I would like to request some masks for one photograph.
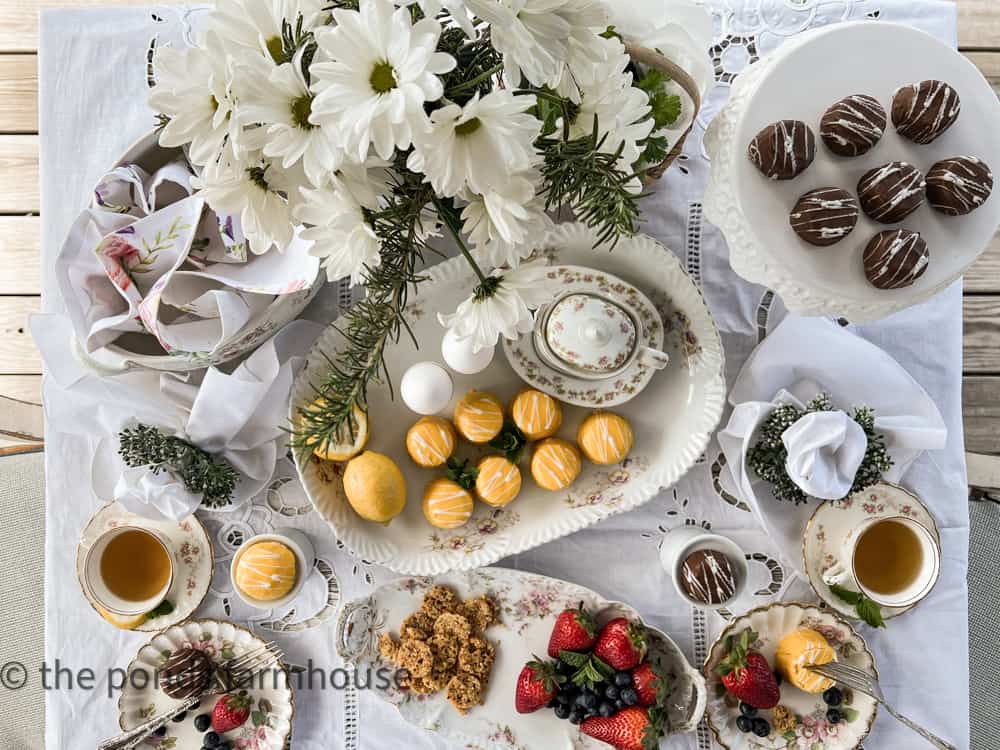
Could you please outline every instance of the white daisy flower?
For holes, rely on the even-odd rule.
[[[303,201],[296,210],[296,218],[308,226],[300,233],[303,238],[312,242],[310,254],[322,259],[321,264],[331,282],[348,276],[352,285],[363,282],[365,269],[380,266],[381,243],[373,228],[365,218],[362,206],[336,177],[330,186],[315,189],[301,188]]]
[[[229,75],[224,57],[205,51],[216,40],[208,33],[200,46],[181,50],[168,47],[158,48],[153,61],[155,84],[151,91],[148,101],[151,108],[169,118],[159,135],[159,143],[167,148],[188,146],[188,156],[194,164],[204,165],[218,158],[232,129],[232,103],[228,86]]]
[[[281,252],[293,238],[293,225],[290,207],[286,197],[290,181],[278,165],[268,161],[258,153],[242,159],[225,160],[209,163],[199,176],[192,177],[192,185],[206,201],[213,210],[220,214],[239,215],[243,232],[254,254],[263,254],[275,246]]]
[[[628,66],[630,59],[623,44],[617,37],[604,38],[590,29],[576,29],[568,42],[568,58],[558,85],[554,87],[556,92],[576,103],[580,102],[581,96],[580,89],[595,86],[601,80],[617,74]]]
[[[475,38],[475,29],[472,18],[463,0],[397,0],[398,5],[407,7],[416,4],[427,18],[436,18],[445,10],[454,22],[471,38]]]
[[[541,263],[528,263],[510,271],[494,270],[485,282],[480,284],[469,298],[463,301],[452,315],[437,314],[440,324],[452,331],[456,338],[472,338],[474,353],[495,345],[501,336],[513,341],[521,334],[529,332],[533,326],[532,310],[552,299],[553,290],[547,276],[547,267]]]
[[[455,196],[466,186],[478,194],[502,188],[510,179],[509,175],[529,168],[538,158],[533,145],[541,131],[541,122],[526,111],[535,105],[535,96],[516,96],[509,91],[500,89],[480,98],[478,93],[462,107],[451,104],[431,112],[431,129],[417,136],[408,163],[410,169],[425,174],[435,191],[447,197]]]
[[[457,63],[451,55],[435,51],[442,29],[434,19],[426,18],[412,25],[408,8],[396,9],[391,0],[360,0],[360,11],[333,11],[336,26],[318,30],[316,36],[320,52],[311,67],[313,90],[317,95],[313,103],[313,121],[344,133],[349,148],[360,162],[365,159],[371,145],[383,159],[391,158],[394,148],[406,149],[412,142],[413,134],[426,129],[428,121],[424,109],[424,102],[438,100],[443,95],[443,84],[438,75],[452,70]]]
[[[303,31],[313,30],[327,21],[330,15],[323,10],[325,0],[216,0],[214,8],[208,19],[208,28],[215,32],[225,52],[237,58],[248,51],[256,52],[275,63],[286,62],[283,45],[283,27],[287,23],[294,32],[301,15]]]
[[[553,224],[544,209],[544,201],[536,195],[535,187],[532,181],[523,176],[514,176],[502,191],[490,191],[482,195],[471,196],[469,202],[462,210],[463,230],[486,263],[494,267],[506,265],[516,267],[521,260],[531,254],[539,238],[545,235]]]
[[[300,163],[309,182],[319,187],[330,178],[340,165],[344,156],[343,148],[334,130],[315,125],[310,119],[314,96],[310,91],[301,72],[300,62],[297,58],[294,62],[273,66],[263,62],[242,65],[238,68],[240,84],[236,91],[239,99],[237,118],[244,125],[261,124],[266,133],[262,148],[265,156],[280,159],[284,169]]]

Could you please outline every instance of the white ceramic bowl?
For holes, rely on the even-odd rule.
[[[683,526],[672,529],[665,535],[660,548],[661,563],[670,576],[678,595],[693,606],[711,610],[730,609],[746,589],[748,578],[748,567],[745,554],[739,546],[727,537],[706,531],[699,526]],[[689,596],[681,584],[681,570],[684,560],[696,550],[713,550],[723,553],[731,562],[735,579],[734,595],[727,600],[713,605],[696,600]]]
[[[241,600],[251,607],[268,610],[280,608],[288,604],[298,596],[314,566],[315,560],[314,546],[305,534],[298,529],[278,529],[273,533],[264,533],[253,536],[242,544],[233,557],[230,566],[230,574],[234,589]],[[243,553],[253,545],[260,542],[277,542],[291,549],[296,559],[296,581],[291,590],[284,596],[275,600],[260,600],[246,595],[235,583],[235,574]]]
[[[880,225],[862,215],[853,233],[833,246],[818,249],[803,242],[789,227],[789,214],[799,196],[819,187],[839,186],[856,195],[857,180],[868,170],[894,160],[908,161],[925,173],[939,159],[961,155],[977,156],[1000,174],[1000,103],[988,82],[967,58],[924,32],[906,26],[868,21],[831,25],[800,35],[745,71],[734,86],[731,98],[712,124],[704,141],[713,166],[704,204],[706,217],[721,228],[729,246],[732,269],[748,280],[774,289],[791,311],[802,314],[843,316],[854,322],[875,320],[933,297],[957,279],[987,247],[1000,221],[1000,184],[986,203],[966,217],[945,217],[926,205],[897,225]],[[944,80],[958,90],[963,108],[957,122],[931,145],[916,145],[898,135],[890,122],[880,143],[865,156],[846,158],[834,156],[818,137],[820,117],[831,104],[850,94],[866,93],[877,98],[888,113],[893,93],[899,86],[930,78]],[[864,246],[879,231],[899,227],[919,231],[928,244],[931,256],[927,270],[912,286],[895,290],[878,290],[865,279],[862,261]],[[750,162],[745,152],[754,135],[770,122],[788,118],[806,121],[817,135],[816,159],[797,179],[777,182],[767,180]]]
[[[297,318],[325,283],[325,276],[320,272],[311,287],[290,294],[277,296],[260,314],[250,319],[236,337],[209,357],[191,353],[176,352],[165,354],[153,335],[126,334],[110,345],[88,353],[77,339],[73,337],[73,350],[78,359],[100,375],[111,375],[137,368],[179,372],[194,370],[223,363],[251,352],[281,329],[286,324]],[[128,164],[137,164],[147,171],[152,172],[180,154],[180,149],[167,149],[159,146],[155,129],[141,137],[126,150],[109,170]]]

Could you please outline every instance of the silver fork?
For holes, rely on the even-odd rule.
[[[216,666],[212,673],[210,685],[198,694],[185,699],[181,704],[148,720],[136,727],[114,738],[99,743],[97,750],[132,750],[173,717],[181,713],[192,709],[203,699],[210,696],[224,694],[251,685],[256,676],[278,663],[281,655],[273,643],[266,643]],[[160,682],[160,685],[181,689],[191,684],[193,677],[188,674],[174,679],[169,677]]]
[[[939,750],[957,750],[954,746],[948,743],[913,721],[894,710],[885,700],[876,677],[861,668],[839,662],[831,662],[823,665],[815,665],[808,668],[813,672],[833,680],[839,684],[868,695],[873,698],[880,704],[896,719],[920,735]]]

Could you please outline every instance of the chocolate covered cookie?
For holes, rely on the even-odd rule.
[[[810,244],[818,246],[828,246],[838,242],[849,234],[857,224],[859,213],[858,203],[850,193],[843,189],[831,187],[810,191],[799,198],[791,212],[789,221],[792,228],[801,239]]]
[[[961,108],[961,100],[956,90],[946,83],[936,80],[925,80],[918,83],[909,84],[898,89],[893,96],[891,111],[892,122],[901,136],[919,144],[930,144],[950,128],[958,118]]]
[[[929,261],[929,248],[919,233],[904,229],[882,231],[873,237],[865,248],[863,258],[865,275],[871,284],[880,289],[896,289],[910,286],[925,272]]]
[[[182,700],[202,693],[208,686],[211,679],[213,668],[212,661],[202,652],[187,647],[172,653],[165,661],[158,674],[159,685],[166,695],[175,699]]]
[[[950,216],[957,216],[969,214],[984,203],[991,194],[994,182],[992,173],[988,165],[979,159],[971,156],[959,156],[940,161],[933,165],[927,175],[926,182],[926,193],[929,204],[937,211]]]
[[[783,120],[768,125],[757,134],[748,146],[748,158],[765,177],[774,180],[787,180],[796,177],[809,167],[815,156],[815,135],[806,123],[796,120]]]
[[[680,574],[680,583],[686,595],[693,600],[704,604],[717,605],[728,601],[734,596],[736,589],[736,579],[733,565],[727,556],[720,551],[703,549],[692,552],[682,563]]]
[[[862,94],[847,96],[833,105],[823,115],[820,126],[820,137],[829,149],[837,155],[848,157],[860,156],[871,150],[882,139],[887,123],[887,116],[884,108],[875,98]]]
[[[924,200],[925,181],[920,171],[906,162],[896,161],[873,169],[865,173],[860,180],[857,187],[858,196],[861,207],[868,216],[879,223],[889,224],[899,222],[921,206]]]

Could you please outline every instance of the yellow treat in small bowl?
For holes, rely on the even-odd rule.
[[[240,554],[235,570],[233,583],[249,598],[261,601],[273,601],[284,597],[295,585],[297,578],[297,566],[294,552],[286,545],[273,541],[262,541],[253,544]]]
[[[520,492],[522,481],[521,473],[518,467],[506,458],[498,455],[484,457],[477,466],[479,472],[475,484],[477,494],[482,501],[493,507],[503,507],[510,503]]]
[[[475,444],[483,444],[487,443],[499,434],[503,426],[503,409],[499,400],[491,394],[474,390],[466,394],[456,405],[454,415],[454,423],[459,433],[468,441]]]
[[[562,411],[558,402],[549,395],[533,389],[528,389],[518,394],[511,403],[511,418],[527,439],[532,441],[544,439],[555,434],[562,423]]]
[[[775,662],[779,671],[791,684],[808,693],[818,694],[834,686],[835,682],[811,671],[809,667],[837,661],[836,653],[820,632],[807,628],[803,628],[787,634],[779,642],[775,655]]]
[[[457,438],[455,430],[450,421],[439,416],[425,416],[418,420],[408,431],[406,437],[406,448],[412,460],[419,466],[426,468],[432,468],[444,465],[454,452]]]
[[[423,499],[423,512],[429,523],[436,528],[449,529],[457,528],[465,524],[473,513],[474,501],[470,492],[451,479],[441,477],[433,480],[426,487]]]
[[[633,431],[627,419],[611,412],[599,411],[588,416],[578,428],[577,442],[584,455],[592,462],[599,465],[609,465],[618,463],[625,459],[633,447],[634,439]]]
[[[582,464],[579,450],[568,441],[557,438],[549,438],[542,441],[535,446],[530,465],[531,473],[536,483],[544,489],[551,491],[564,489],[571,486],[581,472]]]

